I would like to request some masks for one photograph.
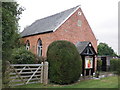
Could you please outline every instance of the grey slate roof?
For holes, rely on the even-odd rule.
[[[86,41],[82,41],[84,42],[78,42],[76,45],[77,49],[80,55],[82,52],[83,52],[90,42]]]
[[[49,16],[45,18],[37,20],[29,26],[24,29],[22,33],[21,31],[21,36],[23,37],[33,35],[47,32],[51,32],[55,30],[65,19],[66,21],[66,17],[67,19],[69,15],[76,10],[79,6],[77,6],[75,7],[64,11],[51,16]]]

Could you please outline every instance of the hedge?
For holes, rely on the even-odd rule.
[[[116,72],[118,74],[120,74],[120,59],[111,59],[110,62],[110,70]]]
[[[47,59],[49,63],[49,76],[50,82],[60,84],[69,84],[74,82],[78,80],[82,71],[82,60],[77,50],[77,49],[73,43],[66,41],[65,41],[59,40],[61,41],[56,41],[50,44],[48,48],[47,55]]]

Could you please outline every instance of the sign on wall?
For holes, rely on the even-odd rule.
[[[85,69],[88,69],[93,68],[93,58],[87,57],[85,57]]]

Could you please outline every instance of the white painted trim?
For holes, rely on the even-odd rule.
[[[80,7],[80,5],[67,17],[67,18],[56,27],[53,31],[54,32],[64,23],[67,19],[77,11]]]

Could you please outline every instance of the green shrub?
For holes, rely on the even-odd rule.
[[[46,61],[46,57],[35,55],[35,62],[36,64],[40,64],[41,62],[45,62]]]
[[[120,59],[118,59],[118,63],[117,72],[120,77]]]
[[[35,62],[35,55],[31,52],[27,50],[23,47],[19,47],[21,48],[17,48],[13,50],[12,57],[12,61],[9,61],[13,64],[34,64]]]
[[[120,59],[111,59],[110,62],[110,70],[116,72],[118,74],[120,74]]]
[[[47,59],[49,63],[49,76],[50,82],[60,84],[69,84],[74,82],[78,80],[82,71],[82,60],[77,50],[77,49],[74,44],[70,43],[72,42],[65,41],[59,40],[61,41],[56,41],[50,44],[48,48],[47,55]]]
[[[112,71],[116,71],[117,69],[117,59],[111,59],[110,62],[110,70]]]

